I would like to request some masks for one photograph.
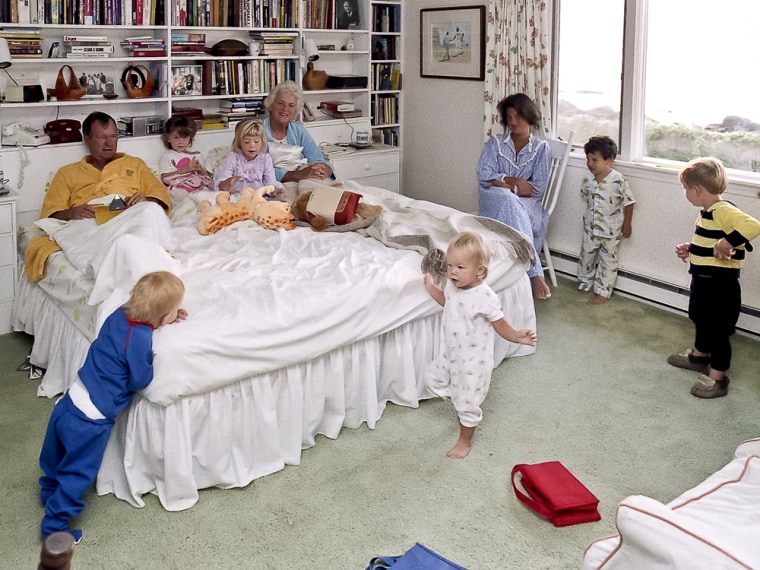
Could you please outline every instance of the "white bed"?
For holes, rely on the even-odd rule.
[[[387,247],[401,237],[425,235],[441,249],[458,229],[481,230],[492,243],[505,244],[505,234],[519,250],[525,248],[525,238],[505,227],[483,226],[478,219],[449,208],[346,182],[347,188],[363,194],[363,200],[384,206],[384,216],[364,232],[315,232],[306,227],[276,231],[265,230],[251,221],[235,224],[210,237],[197,234],[197,202],[208,195],[174,194],[175,208],[166,230],[151,228],[172,254],[130,235],[114,242],[89,239],[98,246],[85,253],[66,245],[76,233],[70,224],[54,236],[64,249],[48,259],[45,279],[35,284],[22,277],[14,309],[14,329],[35,335],[31,362],[46,369],[38,394],[51,398],[66,389],[75,376],[100,320],[125,299],[133,282],[143,271],[165,268],[178,272],[185,283],[188,320],[155,331],[155,375],[152,383],[117,420],[97,482],[98,494],[111,493],[135,506],[143,506],[141,495],[155,492],[166,510],[186,510],[199,499],[198,489],[238,487],[300,461],[301,450],[314,445],[317,433],[335,439],[342,427],[375,426],[388,402],[413,407],[432,395],[423,387],[424,371],[436,351],[441,310],[422,287],[419,248]],[[516,261],[509,245],[501,245],[492,261],[488,281],[500,296],[508,319],[517,327],[536,327],[526,260]],[[496,364],[506,357],[532,353],[536,349],[497,340]]]

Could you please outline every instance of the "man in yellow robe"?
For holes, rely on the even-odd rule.
[[[41,213],[42,218],[50,217],[66,221],[95,218],[95,206],[87,202],[115,193],[124,196],[127,207],[147,200],[159,204],[168,214],[171,207],[171,199],[166,188],[141,159],[117,152],[119,134],[115,120],[108,114],[101,112],[93,112],[83,121],[83,139],[89,153],[78,162],[61,167],[54,177],[43,202]],[[61,249],[56,242],[44,236],[32,241],[27,249],[25,271],[30,280],[39,281],[44,275],[45,263],[49,255]]]

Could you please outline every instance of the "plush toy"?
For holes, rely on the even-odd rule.
[[[366,204],[360,201],[361,195],[353,192],[345,191],[339,186],[319,186],[310,191],[302,192],[293,203],[292,212],[297,220],[308,222],[315,231],[322,231],[330,225],[344,225],[358,222],[379,216],[383,210],[382,206]]]
[[[199,233],[203,235],[210,235],[235,222],[249,219],[253,220],[266,229],[275,229],[284,228],[288,230],[295,228],[293,221],[293,215],[290,211],[290,205],[284,202],[267,201],[263,195],[274,190],[270,185],[255,190],[247,188],[241,191],[237,202],[231,202],[229,192],[220,192],[216,197],[216,207],[212,206],[211,202],[205,200],[198,205],[201,216],[198,226]]]
[[[430,250],[423,258],[421,264],[421,269],[424,274],[430,275],[434,282],[440,289],[444,289],[447,278],[447,271],[446,254],[441,250],[436,248]]]

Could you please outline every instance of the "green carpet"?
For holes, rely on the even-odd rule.
[[[375,429],[344,429],[337,441],[319,437],[315,447],[303,452],[302,463],[256,481],[243,489],[203,491],[195,508],[177,513],[164,511],[154,496],[146,497],[147,506],[139,510],[111,496],[89,495],[79,522],[85,538],[76,548],[73,569],[166,569],[245,568],[268,569],[364,569],[369,559],[378,554],[400,554],[418,541],[470,569],[579,569],[586,546],[594,539],[615,533],[615,504],[630,494],[644,494],[666,503],[727,463],[741,440],[760,435],[757,416],[760,405],[760,344],[754,339],[735,335],[731,390],[727,397],[706,402],[688,394],[697,373],[671,368],[664,362],[669,353],[691,345],[693,329],[686,317],[615,295],[609,304],[592,308],[574,289],[573,282],[562,279],[551,300],[537,305],[539,344],[536,355],[505,361],[496,371],[470,457],[459,462],[444,456],[457,437],[456,417],[450,403],[431,399],[415,410],[390,405]],[[53,401],[36,397],[36,384],[16,368],[32,346],[29,337],[17,333],[0,336],[0,459],[1,568],[35,568],[39,557],[39,522],[43,512],[37,494],[37,456]],[[508,476],[514,463],[561,460],[601,501],[602,521],[557,529],[532,513],[513,497]]]

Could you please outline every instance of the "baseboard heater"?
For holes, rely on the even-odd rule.
[[[677,286],[633,273],[621,270],[618,274],[615,291],[649,304],[680,313],[686,314],[688,309],[689,289]],[[738,330],[749,335],[760,339],[760,310],[743,305],[737,325]],[[563,253],[552,251],[552,259],[556,272],[575,279],[578,257]]]

